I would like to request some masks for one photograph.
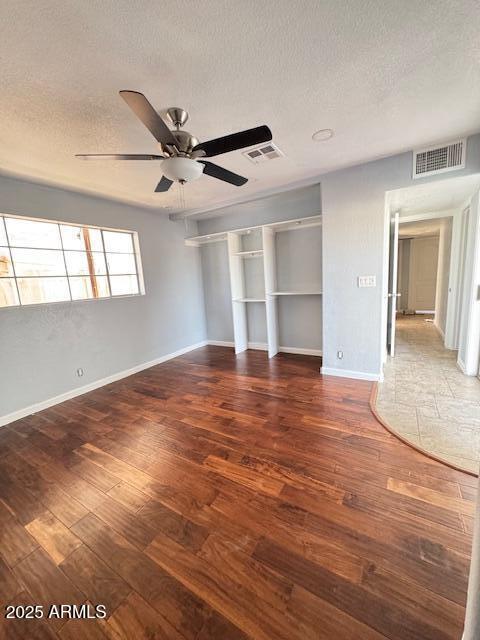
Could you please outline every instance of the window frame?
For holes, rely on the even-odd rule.
[[[146,294],[143,272],[139,236],[136,230],[102,226],[61,220],[7,213],[0,211],[0,223],[3,227],[7,242],[6,246],[10,260],[12,275],[3,277],[2,279],[10,279],[14,281],[18,304],[0,306],[0,312],[10,309],[41,307],[48,305],[75,304],[96,301],[94,302],[138,297]],[[107,278],[109,292],[109,296],[102,296],[73,299],[72,296],[69,278],[81,277],[90,278],[91,274],[72,275],[68,273],[65,252],[88,253],[100,253],[105,257],[106,273],[98,276]],[[133,254],[126,254],[126,252],[112,251],[106,251],[103,233],[101,233],[102,250],[76,249],[65,249],[61,229],[62,225],[73,227],[95,229],[101,231],[127,233],[131,235],[133,248]],[[10,244],[5,218],[10,218],[35,222],[42,222],[57,225],[60,239],[60,248],[44,247],[37,246],[33,247],[20,247]],[[65,266],[65,275],[17,276],[12,255],[12,249],[26,249],[52,251],[59,251],[62,255],[62,260]],[[66,300],[51,301],[22,304],[17,280],[26,279],[36,279],[58,278],[63,277],[67,279],[68,288],[70,299]],[[109,274],[107,254],[120,254],[133,255],[135,263],[136,274]],[[137,280],[138,292],[125,294],[112,295],[110,276],[135,276]]]

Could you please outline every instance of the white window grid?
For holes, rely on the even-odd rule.
[[[72,302],[84,302],[94,300],[107,300],[113,298],[136,297],[144,294],[143,273],[140,258],[140,252],[137,232],[129,230],[107,227],[102,227],[48,219],[7,214],[0,214],[0,226],[8,243],[1,245],[7,248],[13,275],[0,276],[0,279],[9,279],[14,281],[17,294],[18,304],[0,307],[0,311],[23,306],[29,307],[48,304],[58,304]],[[108,296],[91,297],[78,299],[72,297],[70,282],[70,278],[89,277],[90,274],[68,274],[65,252],[90,253],[101,253],[105,260],[106,274],[95,274],[97,277],[107,277]],[[44,247],[40,246],[28,247],[10,244],[7,226],[4,220],[9,218],[37,222],[45,222],[57,226],[60,240],[61,248]],[[62,254],[66,274],[17,276],[11,249],[29,249],[36,250],[57,251]],[[18,283],[19,279],[36,279],[58,278],[66,278],[68,283],[69,299],[55,302],[22,303]],[[97,230],[101,232],[102,250],[73,249],[64,249],[61,229],[63,225],[77,228]],[[104,232],[116,232],[130,234],[132,242],[133,252],[106,251],[104,237]],[[108,254],[125,255],[133,255],[135,263],[135,273],[120,273],[110,274],[107,257]],[[110,276],[135,276],[137,284],[137,293],[119,294],[112,294]]]

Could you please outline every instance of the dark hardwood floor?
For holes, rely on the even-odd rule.
[[[281,355],[269,362],[265,353],[250,351],[236,358],[231,349],[208,346],[0,429],[0,594],[2,606],[57,603],[106,605],[106,620],[1,620],[6,638],[205,640],[458,640],[462,635],[476,479],[422,456],[385,431],[369,411],[370,382],[319,376],[317,358]]]

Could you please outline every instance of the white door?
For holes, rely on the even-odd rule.
[[[394,357],[395,351],[395,326],[396,316],[397,298],[400,294],[397,293],[398,254],[399,217],[399,213],[395,213],[391,218],[390,223],[389,267],[388,298],[387,333],[387,350],[390,356]]]

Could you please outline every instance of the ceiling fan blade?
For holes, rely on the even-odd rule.
[[[170,145],[175,146],[177,142],[171,131],[143,94],[135,91],[123,90],[119,92],[120,95],[135,114],[150,131],[157,141],[165,145]]]
[[[230,171],[220,166],[208,161],[198,160],[204,165],[204,169],[203,173],[236,186],[241,186],[248,182],[248,179]]]
[[[172,181],[165,176],[162,176],[162,177],[155,190],[155,192],[166,192],[170,188],[173,183],[173,181]]]
[[[77,154],[74,156],[83,160],[161,160],[165,159],[164,157],[159,155],[135,154]]]
[[[199,143],[192,151],[204,150],[206,157],[210,157],[247,147],[272,140],[272,134],[268,126],[265,125],[247,130],[204,142]]]

